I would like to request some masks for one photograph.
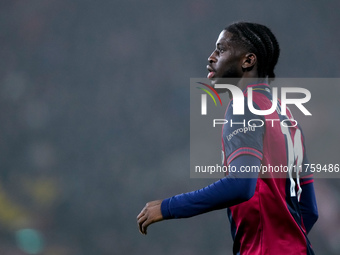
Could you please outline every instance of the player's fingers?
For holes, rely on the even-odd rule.
[[[152,223],[148,218],[142,225],[142,232],[146,235],[147,234],[147,230],[148,226]]]
[[[142,226],[143,224],[147,219],[147,218],[144,214],[141,218],[140,216],[140,219],[137,221],[139,230],[141,234],[145,234],[145,233]]]
[[[144,208],[137,216],[137,220],[139,220],[144,214]]]
[[[145,205],[145,206],[137,216],[137,220],[140,218],[144,215],[145,215],[147,208],[148,204]]]

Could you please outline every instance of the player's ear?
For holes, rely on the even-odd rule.
[[[243,71],[248,71],[252,70],[255,65],[257,62],[257,58],[255,54],[253,53],[247,53],[243,59],[242,66]]]

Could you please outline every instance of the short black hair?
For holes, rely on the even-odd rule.
[[[243,45],[249,52],[253,53],[257,56],[258,68],[258,76],[262,78],[267,78],[274,79],[275,77],[274,69],[276,64],[277,64],[280,53],[280,50],[278,42],[276,38],[269,28],[263,25],[255,23],[245,22],[239,22],[231,24],[224,29],[232,34],[232,40]]]

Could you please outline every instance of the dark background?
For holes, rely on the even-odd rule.
[[[281,45],[281,55],[276,71],[278,77],[339,77],[339,17],[340,1],[204,1],[200,0],[172,1],[126,1],[0,0],[0,243],[0,253],[8,255],[39,254],[57,255],[130,254],[167,254],[176,255],[231,254],[231,238],[225,209],[190,219],[166,221],[150,226],[147,237],[140,235],[137,229],[136,216],[147,201],[163,198],[202,187],[210,183],[211,179],[189,179],[189,90],[190,78],[207,76],[207,58],[212,51],[219,32],[231,22],[242,20],[263,23],[272,29]],[[340,254],[339,180],[317,179],[315,182],[320,218],[309,236],[317,254]],[[339,135],[332,136],[333,146],[327,146],[327,141],[319,139],[315,127],[322,131],[322,123],[317,119],[310,127],[305,127],[309,146],[325,152],[337,152]],[[312,99],[337,108],[338,102],[327,100],[326,87],[320,87],[320,95],[312,93]],[[30,233],[22,235],[22,229],[32,229]],[[316,157],[313,162],[319,163]]]

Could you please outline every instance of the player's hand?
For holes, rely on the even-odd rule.
[[[137,217],[137,221],[140,233],[146,235],[147,233],[147,227],[151,224],[163,220],[163,217],[161,211],[161,206],[162,200],[155,200],[157,201],[152,201],[147,203],[145,207],[142,210]]]

